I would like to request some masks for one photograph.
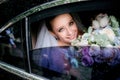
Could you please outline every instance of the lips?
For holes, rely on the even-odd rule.
[[[70,36],[69,39],[72,40],[76,39],[76,35],[74,34]]]
[[[71,40],[75,39],[75,36],[71,36],[73,37],[70,37],[70,41]]]

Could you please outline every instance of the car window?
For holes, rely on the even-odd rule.
[[[25,61],[24,63],[25,59],[24,61],[25,57],[25,53],[24,48],[25,50],[23,43],[25,40],[25,38],[23,34],[24,34],[23,31],[24,33],[24,28],[22,27],[24,27],[22,23],[22,19],[21,21],[19,21],[13,25],[12,25],[1,33],[0,34],[0,52],[1,52],[0,56],[0,60],[5,62],[7,63],[23,69],[25,68],[25,63],[24,65]]]
[[[118,57],[112,56],[110,57],[111,53],[114,49],[113,47],[118,47],[115,50],[116,56],[120,54],[119,51],[119,35],[120,37],[119,30],[120,32],[119,26],[120,18],[118,14],[115,13],[120,13],[115,9],[119,9],[117,8],[111,7],[111,3],[104,4],[102,3],[96,3],[100,5],[96,5],[94,2],[86,5],[81,5],[78,3],[76,3],[68,5],[63,5],[47,9],[39,12],[30,16],[30,44],[30,54],[31,72],[40,76],[43,76],[52,80],[60,79],[65,80],[74,80],[78,79],[85,80],[105,80],[109,79],[108,75],[112,75],[112,72],[117,72],[118,74],[119,75],[113,77],[112,76],[113,80],[118,78],[119,80],[120,74],[119,76],[120,71],[119,71],[115,71],[118,70],[120,65],[119,56]],[[70,13],[73,17],[74,15],[74,19],[79,26],[78,26],[81,31],[82,29],[83,34],[79,36],[78,37],[72,45],[68,46],[59,46],[57,42],[58,38],[48,29],[51,26],[47,24],[47,21],[53,17],[57,16],[56,15],[64,14],[66,13]],[[110,29],[110,30],[112,34],[111,37],[106,30],[104,31],[105,28]],[[112,20],[115,20],[116,28],[117,29],[115,32],[114,26]],[[100,19],[103,19],[103,25],[102,22],[99,22]],[[82,24],[78,24],[78,22],[82,22]],[[114,37],[115,41],[112,41]],[[110,55],[105,54],[107,53],[110,54]],[[114,56],[114,52],[112,53]]]

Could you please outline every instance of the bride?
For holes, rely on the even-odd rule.
[[[51,17],[48,19],[46,21],[43,25],[39,33],[35,47],[35,49],[42,48],[41,52],[40,50],[40,55],[34,55],[38,57],[36,59],[35,57],[35,62],[40,66],[50,69],[57,72],[62,73],[69,74],[77,78],[78,79],[80,79],[80,72],[77,70],[78,66],[78,62],[76,58],[77,53],[75,52],[74,48],[70,47],[71,45],[71,41],[77,38],[78,36],[83,34],[82,29],[82,25],[79,20],[78,16],[74,15],[76,14],[66,13],[62,13],[64,14],[60,14],[53,17]],[[42,58],[41,56],[42,54]]]

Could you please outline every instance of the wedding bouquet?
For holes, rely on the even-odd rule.
[[[119,64],[120,62],[120,34],[119,23],[115,17],[115,16],[110,15],[109,17],[108,14],[104,14],[100,13],[100,15],[99,13],[93,21],[92,20],[92,25],[88,27],[87,33],[86,31],[83,35],[79,35],[77,39],[72,41],[71,45],[77,47],[80,54],[82,55],[81,60],[83,65],[87,66],[91,66],[95,63],[93,62],[102,63],[106,62],[108,65],[112,65]]]

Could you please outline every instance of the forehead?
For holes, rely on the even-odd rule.
[[[58,22],[62,20],[63,20],[71,19],[72,18],[70,14],[66,13],[65,14],[61,14],[55,17],[51,22]]]
[[[65,14],[61,14],[57,16],[51,21],[51,25],[53,26],[59,24],[65,24],[65,22],[70,22],[68,21],[72,19],[72,16],[70,14],[66,13]]]
[[[54,20],[60,18],[72,18],[70,14],[68,13],[63,13],[65,14],[61,14],[55,17]]]

